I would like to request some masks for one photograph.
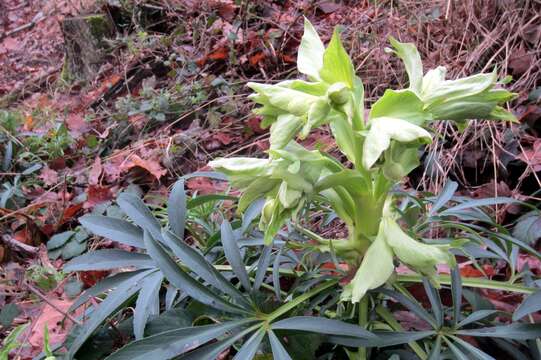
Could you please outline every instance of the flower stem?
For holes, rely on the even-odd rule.
[[[361,327],[366,328],[368,323],[368,311],[369,299],[368,295],[365,295],[361,300],[359,305],[359,309],[358,322]],[[367,348],[363,347],[359,347],[358,350],[359,360],[366,360],[367,358]]]

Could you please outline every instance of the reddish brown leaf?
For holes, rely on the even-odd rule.
[[[135,154],[130,156],[130,158],[121,165],[121,171],[128,171],[136,166],[145,170],[158,180],[167,173],[167,170],[163,169],[158,161],[154,160],[145,160]]]
[[[89,288],[93,286],[99,281],[108,275],[110,273],[107,271],[81,271],[83,272],[78,272],[81,282],[84,284],[85,288]]]
[[[45,326],[47,326],[49,334],[49,342],[52,344],[62,343],[68,334],[73,324],[69,319],[65,318],[64,314],[55,309],[55,307],[66,313],[71,305],[73,301],[69,300],[52,298],[48,295],[49,301],[54,307],[48,304],[44,304],[43,309],[40,315],[33,323],[28,341],[28,343],[38,350],[42,348],[43,345],[44,331]]]
[[[265,54],[263,52],[259,52],[254,55],[249,57],[249,61],[252,66],[256,66],[258,64],[265,58]]]
[[[87,188],[87,201],[85,202],[83,207],[86,209],[91,208],[97,205],[110,200],[113,198],[113,194],[108,187],[92,185]]]
[[[46,167],[41,170],[41,175],[40,173],[39,178],[43,181],[46,186],[50,186],[58,184],[59,178],[57,171],[53,170],[48,167]]]
[[[95,160],[90,170],[88,178],[88,181],[90,185],[96,185],[99,183],[99,179],[103,169],[101,161],[101,159],[98,155]]]
[[[518,156],[518,158],[532,167],[534,171],[541,171],[541,139],[537,139],[534,143],[531,149],[526,150]]]

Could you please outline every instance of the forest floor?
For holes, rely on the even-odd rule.
[[[443,137],[425,150],[423,166],[412,174],[404,186],[410,189],[437,193],[449,178],[460,183],[462,194],[474,197],[507,196],[539,204],[541,183],[541,6],[538,1],[337,1],[279,1],[185,0],[147,1],[5,0],[0,5],[0,205],[0,341],[13,326],[31,322],[16,358],[29,359],[42,351],[44,324],[48,324],[52,344],[63,340],[69,331],[69,321],[64,314],[81,290],[95,284],[105,273],[89,272],[73,277],[61,272],[64,262],[90,248],[113,246],[103,240],[97,241],[81,231],[76,218],[88,212],[103,212],[119,192],[131,186],[144,194],[147,200],[161,207],[173,182],[181,175],[205,169],[208,161],[218,156],[262,154],[268,147],[268,132],[260,127],[260,118],[252,114],[245,84],[249,81],[274,82],[294,76],[297,50],[302,33],[303,15],[311,20],[326,42],[335,26],[340,26],[358,73],[365,85],[367,106],[387,89],[405,83],[404,69],[385,49],[389,35],[417,44],[426,68],[446,66],[450,78],[496,69],[501,77],[512,75],[508,88],[518,94],[510,108],[520,121],[518,125],[477,121],[461,132],[446,121],[436,125]],[[102,41],[106,54],[90,76],[66,76],[66,34],[62,26],[67,19],[88,14],[103,14],[113,24],[111,34]],[[68,231],[77,231],[81,238],[51,258],[47,251],[48,239]],[[337,149],[328,131],[320,130],[311,134],[303,143],[313,148]],[[211,193],[225,190],[221,184],[199,178],[187,182],[190,192]],[[499,223],[509,225],[522,215],[513,206],[496,208]],[[541,275],[541,262],[527,255],[520,255],[521,265]],[[492,299],[501,309],[515,306],[520,299]],[[472,268],[465,268],[464,276],[484,276]],[[541,218],[537,219],[534,231],[541,237]],[[498,267],[486,271],[496,277]],[[81,51],[82,59],[90,55]]]

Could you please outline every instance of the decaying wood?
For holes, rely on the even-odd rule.
[[[106,15],[96,14],[98,15],[91,15],[67,18],[62,21],[61,26],[64,37],[65,51],[65,61],[62,76],[63,80],[92,80],[97,74],[100,68],[107,59],[106,39],[112,36],[113,32],[113,26]]]

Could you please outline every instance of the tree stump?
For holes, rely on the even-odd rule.
[[[95,15],[90,15],[67,18],[62,21],[61,26],[64,37],[65,56],[64,65],[61,76],[63,80],[67,81],[80,80],[90,80],[95,77],[102,64],[106,61],[107,55],[107,44],[105,40],[113,35],[114,31],[113,25],[106,15],[97,14]]]

